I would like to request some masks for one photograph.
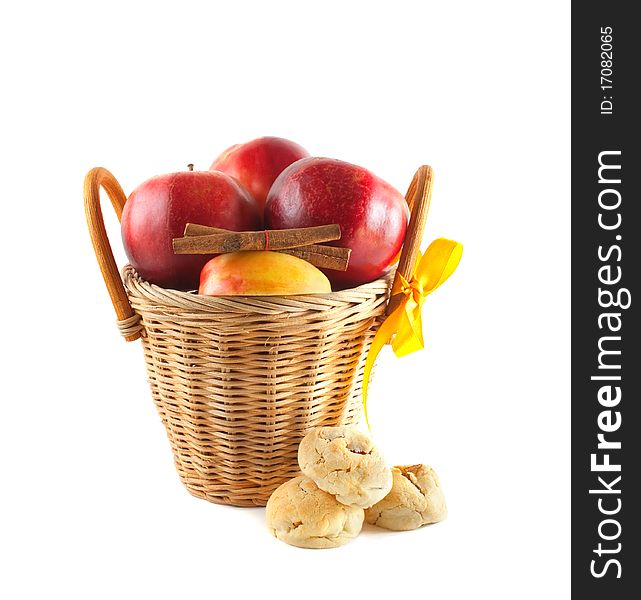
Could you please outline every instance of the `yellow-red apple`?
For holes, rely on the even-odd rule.
[[[319,269],[302,259],[283,253],[268,251],[244,251],[218,255],[207,262],[202,270],[200,278],[199,294],[214,296],[239,295],[255,296],[327,293],[331,292],[331,287],[327,278]]]

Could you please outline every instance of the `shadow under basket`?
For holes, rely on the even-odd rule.
[[[116,179],[103,167],[90,170],[85,182],[85,210],[96,254],[115,308],[121,333],[129,341],[141,338],[152,396],[167,433],[180,479],[192,495],[214,502],[242,506],[263,506],[278,485],[299,474],[297,451],[300,440],[310,429],[323,425],[357,424],[361,416],[363,371],[370,344],[387,311],[393,272],[386,277],[358,287],[328,294],[256,297],[210,297],[162,288],[144,281],[129,264],[120,276],[108,241],[100,207],[100,187],[106,190],[119,219],[126,199]],[[406,263],[413,265],[421,234],[431,191],[431,169],[422,166],[407,193],[412,215],[398,270]]]

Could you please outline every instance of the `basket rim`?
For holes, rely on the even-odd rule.
[[[322,294],[281,295],[259,296],[209,296],[199,295],[194,291],[184,291],[165,288],[149,282],[142,278],[131,264],[126,264],[122,270],[122,276],[125,287],[129,296],[156,301],[164,304],[184,308],[192,308],[197,311],[245,311],[258,308],[261,312],[273,310],[283,311],[316,310],[327,310],[341,305],[359,303],[372,298],[388,294],[397,265],[390,266],[383,277],[356,287]]]

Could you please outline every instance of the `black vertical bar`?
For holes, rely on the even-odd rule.
[[[641,193],[639,182],[641,171],[641,103],[637,92],[641,78],[641,30],[632,13],[636,6],[634,2],[612,1],[607,2],[573,1],[572,6],[572,302],[572,596],[578,598],[603,598],[609,600],[641,598],[641,467],[641,396],[639,383],[641,370],[641,329],[639,325],[641,233]]]

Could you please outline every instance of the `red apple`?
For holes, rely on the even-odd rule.
[[[261,220],[256,202],[240,184],[224,173],[207,171],[186,171],[157,176],[145,181],[132,192],[125,205],[121,220],[122,236],[126,254],[132,265],[144,279],[160,286],[182,290],[198,289],[200,269],[213,255],[177,255],[173,253],[172,239],[183,236],[185,224],[189,222],[238,231],[255,230],[261,228]]]
[[[294,142],[279,137],[262,137],[246,143],[232,146],[225,151],[212,163],[210,170],[216,170],[221,171],[235,178],[250,191],[256,200],[262,213],[269,189],[279,174],[287,167],[294,162],[309,155],[307,151]]]
[[[342,237],[332,245],[348,247],[352,249],[348,270],[344,272],[328,270],[324,271],[335,289],[356,286],[380,277],[398,253],[402,245],[409,215],[408,207],[402,195],[393,187],[364,168],[342,161],[326,158],[308,158],[298,161],[283,171],[274,183],[269,193],[265,208],[265,224],[267,228],[279,229],[336,223],[340,224]]]

